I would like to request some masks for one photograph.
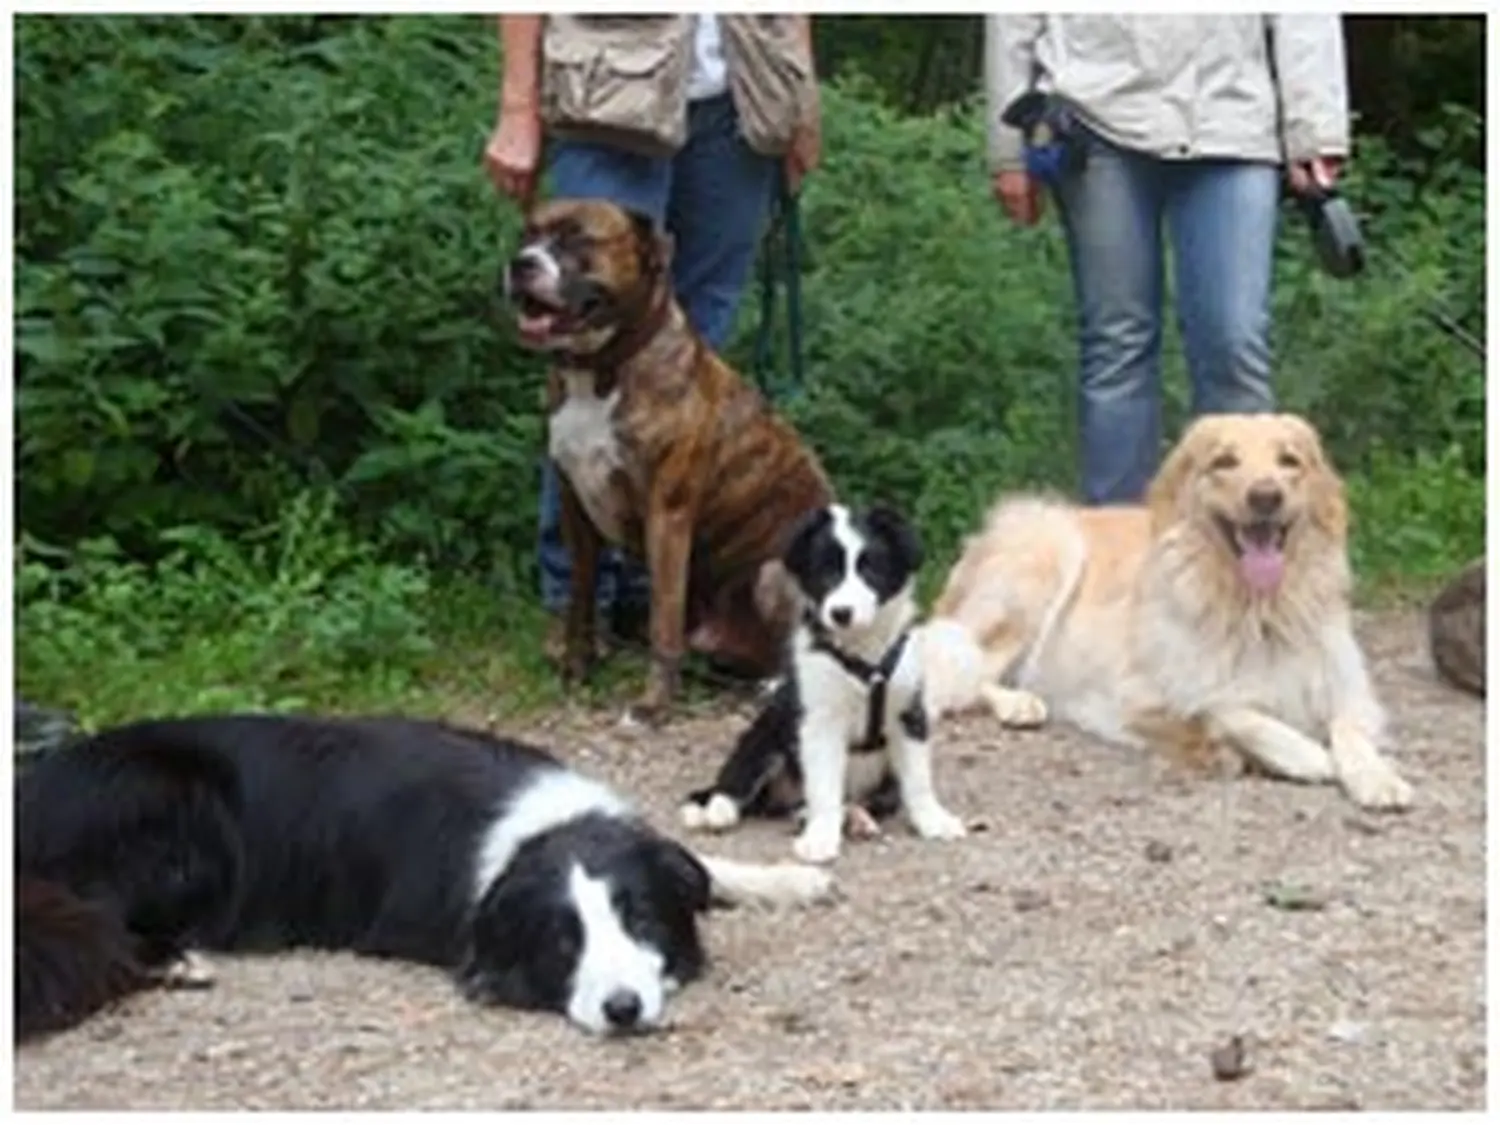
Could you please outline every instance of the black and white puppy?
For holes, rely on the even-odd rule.
[[[808,514],[789,539],[781,561],[804,609],[792,638],[786,673],[768,702],[734,747],[712,787],[691,793],[679,813],[689,830],[724,831],[745,815],[778,816],[802,806],[806,821],[793,846],[797,858],[821,864],[837,858],[842,840],[846,798],[855,802],[855,823],[903,809],[916,832],[924,838],[952,839],[965,835],[964,823],[941,804],[934,791],[920,647],[912,633],[916,612],[913,587],[925,555],[918,534],[896,511],[877,505],[857,514],[837,503]]]
[[[424,720],[233,715],[144,722],[105,732],[39,760],[19,775],[16,793],[16,1026],[19,1039],[74,1025],[122,995],[179,979],[200,950],[336,949],[442,966],[476,1002],[558,1012],[592,1033],[636,1031],[660,1025],[668,994],[699,975],[706,961],[696,920],[715,901],[810,902],[830,890],[826,871],[793,864],[755,865],[699,856],[650,828],[618,794],[522,742]]]

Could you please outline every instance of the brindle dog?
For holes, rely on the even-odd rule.
[[[601,546],[608,540],[645,559],[651,585],[649,681],[634,713],[646,721],[661,721],[676,693],[686,647],[727,659],[763,676],[777,669],[796,611],[778,561],[784,539],[803,514],[834,499],[819,461],[794,430],[692,330],[670,287],[670,243],[649,218],[600,200],[564,200],[543,203],[530,214],[520,247],[506,269],[505,283],[523,343],[556,358],[548,383],[549,452],[560,471],[564,539],[573,562],[563,672],[570,681],[585,676],[595,657],[595,583]]]

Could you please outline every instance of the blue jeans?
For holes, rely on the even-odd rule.
[[[779,162],[750,150],[738,133],[738,117],[728,94],[690,103],[687,144],[671,158],[650,158],[604,144],[562,142],[551,145],[547,160],[553,196],[602,197],[652,216],[673,235],[673,282],[676,295],[695,329],[716,352],[726,346],[769,213]],[[561,611],[569,600],[570,562],[562,536],[558,474],[550,459],[543,459],[538,554],[543,604],[551,611]],[[647,605],[649,594],[645,569],[612,547],[600,555],[598,605]]]
[[[1064,178],[1055,191],[1069,248],[1079,319],[1079,411],[1082,493],[1086,504],[1137,503],[1156,470],[1161,442],[1159,367],[1163,294],[1163,221],[1171,243],[1177,298],[1177,316],[1191,381],[1193,413],[1252,412],[1273,409],[1269,340],[1272,267],[1279,197],[1279,169],[1271,164],[1221,160],[1170,161],[1121,149],[1091,136],[1088,160],[1082,172]]]

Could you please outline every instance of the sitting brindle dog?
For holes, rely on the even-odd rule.
[[[643,720],[660,721],[677,691],[682,657],[688,646],[764,676],[777,670],[796,611],[778,561],[785,537],[804,513],[831,502],[831,488],[815,455],[798,436],[692,329],[671,288],[669,241],[648,218],[601,200],[555,200],[535,208],[504,278],[524,344],[556,357],[548,383],[549,452],[560,472],[563,535],[572,564],[563,671],[569,681],[584,677],[596,656],[595,585],[601,548],[607,540],[646,560],[651,588],[649,681],[634,713]]]

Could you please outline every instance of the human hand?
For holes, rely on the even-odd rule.
[[[797,193],[805,176],[818,167],[821,155],[821,130],[819,117],[816,109],[808,120],[797,127],[783,160],[788,190],[793,194]]]
[[[1024,170],[1001,170],[994,175],[992,186],[993,193],[1010,219],[1019,225],[1028,226],[1036,224],[1041,218],[1044,202],[1041,183]]]
[[[1288,165],[1287,172],[1289,182],[1293,192],[1300,196],[1309,195],[1318,190],[1327,190],[1333,187],[1342,171],[1343,159],[1339,157],[1326,156],[1307,161],[1295,162]]]
[[[542,130],[539,112],[533,103],[518,103],[502,107],[498,121],[485,149],[484,165],[497,190],[528,209],[535,191],[542,147]]]

